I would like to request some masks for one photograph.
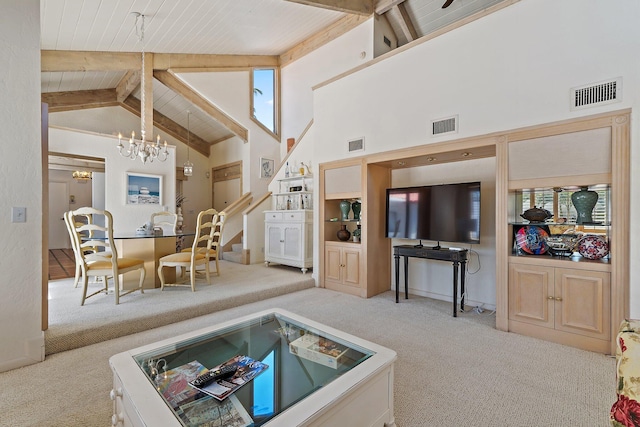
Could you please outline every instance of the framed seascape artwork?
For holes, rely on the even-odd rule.
[[[153,175],[130,172],[127,172],[126,177],[127,196],[126,201],[127,204],[149,205],[162,205],[163,201],[163,194],[162,190],[163,178],[161,175]]]
[[[274,160],[265,158],[260,158],[260,177],[263,178],[269,178],[273,176],[274,172]]]

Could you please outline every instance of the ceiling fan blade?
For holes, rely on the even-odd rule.
[[[454,0],[445,0],[447,1],[443,4],[442,8],[444,9],[450,6]]]

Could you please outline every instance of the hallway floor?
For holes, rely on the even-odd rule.
[[[75,259],[72,249],[49,249],[49,259],[48,280],[54,280],[74,277],[75,273]]]

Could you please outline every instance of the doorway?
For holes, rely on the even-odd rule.
[[[69,185],[67,182],[49,181],[49,221],[48,244],[48,249],[66,249],[70,248],[70,242],[64,221],[63,215],[69,208],[68,199],[69,201]]]
[[[218,211],[224,211],[230,204],[239,199],[242,194],[242,161],[232,163],[212,168],[212,207]]]

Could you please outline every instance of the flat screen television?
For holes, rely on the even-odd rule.
[[[391,188],[386,190],[386,237],[390,238],[424,240],[476,244],[480,242],[480,182],[461,183],[401,188]]]

